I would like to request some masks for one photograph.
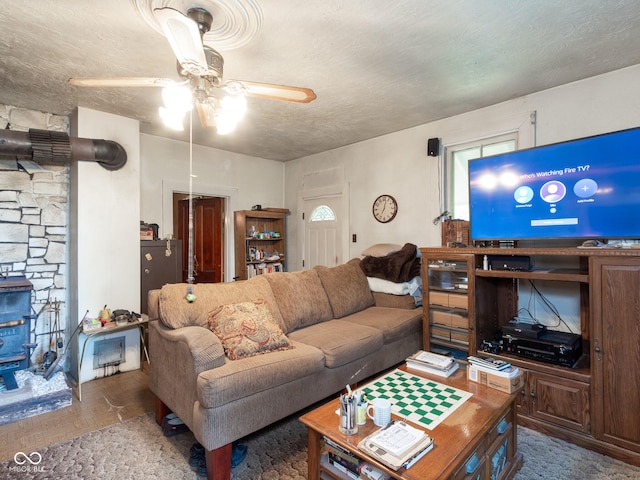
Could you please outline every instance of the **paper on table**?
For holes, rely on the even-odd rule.
[[[388,427],[381,430],[370,438],[370,442],[392,454],[399,457],[405,452],[416,444],[426,436],[425,432],[410,426],[403,422],[397,421]]]

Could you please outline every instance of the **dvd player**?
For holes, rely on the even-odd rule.
[[[581,336],[577,334],[547,330],[537,338],[529,338],[520,336],[517,334],[503,334],[503,347],[506,352],[523,357],[564,366],[571,367],[577,362],[582,353],[582,343]]]

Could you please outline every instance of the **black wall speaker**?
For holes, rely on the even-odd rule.
[[[440,139],[438,138],[430,138],[429,140],[428,138],[427,151],[428,155],[434,157],[439,155],[440,145]]]

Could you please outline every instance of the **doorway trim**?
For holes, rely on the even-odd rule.
[[[237,188],[199,182],[194,179],[192,183],[192,194],[224,198],[225,213],[224,222],[224,241],[225,245],[224,252],[225,257],[224,262],[224,275],[223,282],[227,282],[231,281],[235,275],[234,235],[232,217],[233,212],[237,209],[238,193]],[[170,179],[162,179],[162,223],[160,226],[160,238],[166,238],[167,234],[173,235],[173,193],[189,194],[189,182]]]
[[[349,182],[345,183],[305,190],[298,192],[297,211],[305,213],[305,218],[298,224],[298,247],[300,254],[298,261],[297,269],[302,269],[302,263],[306,258],[306,250],[305,225],[308,219],[307,217],[311,212],[304,212],[305,201],[310,200],[319,199],[325,197],[341,197],[342,218],[340,227],[342,232],[342,263],[345,263],[345,259],[349,254],[349,238],[350,212],[349,208],[350,204],[350,195]]]

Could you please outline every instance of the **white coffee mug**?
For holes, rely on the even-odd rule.
[[[382,427],[384,427],[390,422],[391,418],[391,404],[388,399],[380,398],[376,398],[371,401],[367,408],[367,416],[373,420],[375,425]],[[372,409],[373,413],[370,413]]]

